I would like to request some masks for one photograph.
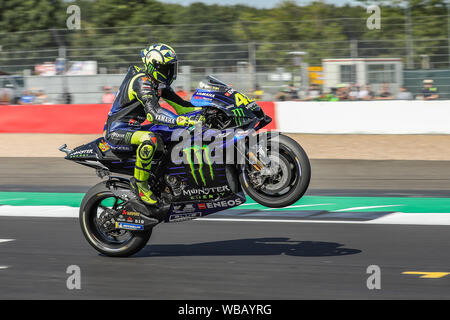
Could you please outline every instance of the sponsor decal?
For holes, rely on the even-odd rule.
[[[113,131],[110,135],[111,138],[120,140],[123,139],[124,139],[125,135],[125,133],[114,132]]]
[[[174,205],[173,212],[176,213],[190,213],[195,212],[195,209],[193,204],[186,204],[182,205]]]
[[[144,228],[144,226],[142,225],[134,224],[130,223],[116,222],[116,228],[128,230],[143,230]]]
[[[133,150],[133,147],[131,146],[113,146],[113,149],[119,151],[119,150],[122,151],[129,151]]]
[[[125,210],[124,209],[122,213],[123,215],[136,216],[140,216],[140,213],[138,212],[130,212]]]
[[[84,149],[86,150],[82,150],[74,152],[70,154],[70,157],[83,157],[88,156],[94,154],[94,150],[92,149]]]
[[[194,96],[194,99],[198,100],[202,100],[210,102],[214,99],[210,98],[209,98],[201,96]]]
[[[225,92],[225,96],[229,97],[235,93],[236,91],[233,89],[231,88]]]
[[[260,108],[258,104],[255,102],[251,102],[248,106],[247,104],[247,109],[250,109],[248,110],[253,111]]]
[[[103,140],[102,139],[98,146],[101,151],[104,152],[108,151],[110,148],[108,144]]]
[[[140,124],[137,120],[133,119],[130,119],[128,123],[130,126],[140,126]]]
[[[215,97],[215,94],[214,93],[204,92],[199,92],[198,95],[201,96],[213,98]]]
[[[174,119],[164,115],[156,115],[156,120],[161,122],[173,124],[175,123],[175,120]]]
[[[223,208],[234,207],[239,205],[242,204],[242,200],[239,198],[235,198],[237,199],[218,201],[219,202],[203,203],[199,203],[198,206],[200,210],[210,209],[219,208]]]
[[[200,196],[205,195],[207,196],[210,195],[212,196],[216,194],[223,194],[223,193],[231,191],[227,185],[223,185],[225,186],[216,187],[192,189],[187,190],[183,190],[183,194],[187,196],[191,196],[200,195]]]
[[[207,195],[200,195],[190,196],[189,199],[194,200],[212,200],[218,197],[217,196],[217,195],[211,194]],[[219,195],[220,196],[222,196],[224,193],[220,194]]]
[[[183,151],[186,155],[191,171],[192,176],[197,185],[199,185],[199,181],[194,165],[194,159],[191,154],[194,153],[194,156],[197,160],[199,166],[198,171],[202,184],[205,186],[207,185],[204,170],[203,172],[204,167],[203,160],[203,154],[209,168],[208,172],[211,180],[214,180],[214,175],[211,158],[210,157],[210,153],[209,146],[205,145],[202,147],[195,145],[194,146],[183,149]]]
[[[201,216],[201,213],[197,212],[193,212],[193,213],[174,214],[169,217],[169,222],[177,222],[189,220],[196,218]]]
[[[125,141],[129,143],[131,143],[131,139],[134,132],[127,132],[125,135]]]
[[[233,113],[236,119],[236,123],[238,126],[242,125],[242,121],[244,117],[245,117],[244,112],[242,108],[236,108],[230,111],[234,112]]]

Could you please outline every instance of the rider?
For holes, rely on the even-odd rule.
[[[201,121],[178,115],[193,111],[198,109],[188,102],[179,97],[170,86],[176,78],[178,62],[175,51],[170,46],[163,44],[155,44],[141,51],[141,57],[144,64],[143,69],[136,66],[130,67],[111,108],[105,127],[105,137],[113,152],[132,151],[137,145],[136,162],[134,172],[134,176],[131,180],[131,185],[142,201],[149,205],[157,205],[157,200],[148,184],[152,159],[158,143],[163,143],[150,131],[140,130],[142,124],[146,119],[155,124],[187,127],[192,126]],[[176,110],[177,115],[158,105],[161,97]]]

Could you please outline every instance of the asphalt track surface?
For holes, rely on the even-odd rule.
[[[428,279],[403,272],[450,272],[450,259],[449,226],[318,223],[239,222],[233,221],[191,221],[157,226],[147,247],[133,258],[115,259],[101,256],[89,246],[82,236],[77,219],[65,218],[42,218],[0,217],[0,223],[0,299],[212,299],[450,299],[450,275]],[[450,197],[450,162],[391,161],[317,160],[312,162],[313,178],[309,195],[316,195],[434,197]],[[0,160],[0,191],[83,192],[98,181],[92,170],[56,159],[4,159]],[[81,268],[81,290],[67,290],[66,283],[69,276],[66,271],[71,264]],[[369,290],[367,285],[369,265],[379,265],[381,273],[381,289]],[[2,243],[1,239],[14,239]]]

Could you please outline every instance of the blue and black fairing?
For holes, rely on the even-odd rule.
[[[191,99],[192,104],[197,107],[213,106],[224,107],[231,106],[235,104],[234,98],[229,95],[227,96],[224,94],[227,92],[223,92],[205,89],[197,89]]]
[[[227,128],[243,128],[241,129],[254,128],[258,124],[256,131],[271,122],[271,118],[266,116],[258,104],[230,86],[209,75],[206,81],[200,83],[200,88],[196,90],[191,99],[191,103],[195,106],[200,107],[212,107],[218,109],[233,121],[232,123],[228,124]]]

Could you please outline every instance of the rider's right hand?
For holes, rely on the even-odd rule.
[[[200,120],[195,120],[190,117],[183,116],[179,116],[176,121],[177,123],[177,125],[182,126],[189,127],[194,126],[198,124],[200,124],[203,122]]]

